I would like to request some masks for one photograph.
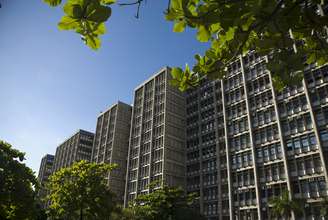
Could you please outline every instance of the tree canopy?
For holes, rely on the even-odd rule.
[[[219,0],[168,0],[168,7],[165,12],[165,19],[174,22],[173,32],[182,32],[187,27],[197,30],[196,38],[201,42],[210,42],[210,47],[203,56],[199,54],[195,55],[196,63],[191,70],[187,65],[185,70],[178,68],[173,69],[173,84],[183,90],[196,85],[202,77],[214,78],[221,78],[225,76],[228,65],[242,54],[246,53],[251,50],[255,50],[260,55],[270,55],[269,69],[272,73],[274,85],[281,90],[285,85],[296,84],[303,76],[303,69],[310,64],[322,65],[328,62],[328,52],[327,31],[328,17],[324,15],[323,6],[327,7],[324,0],[281,0],[275,1],[253,0],[235,0],[231,1]],[[72,30],[81,35],[84,42],[93,49],[97,49],[101,46],[99,36],[105,33],[105,23],[111,15],[111,5],[117,0],[67,0],[63,7],[64,15],[58,25],[61,30]],[[131,3],[118,3],[122,5],[137,5],[137,15],[138,17],[140,5],[146,0],[137,0]],[[51,6],[59,6],[63,0],[43,0]]]
[[[35,219],[36,212],[37,212],[36,208],[35,199],[36,194],[34,190],[37,186],[37,181],[32,170],[22,163],[25,159],[25,154],[15,149],[9,144],[5,142],[0,140],[0,219],[9,219],[16,220]]]
[[[129,206],[130,207],[123,211],[123,219],[130,220],[182,220],[186,219],[193,220],[200,220],[204,219],[193,207],[196,200],[195,196],[191,194],[188,195],[180,188],[164,186],[160,188],[155,190],[154,190],[148,194],[139,195]]]
[[[284,191],[281,195],[282,196],[277,196],[273,198],[269,201],[269,203],[272,207],[272,213],[274,217],[283,218],[287,220],[289,220],[292,212],[297,216],[302,215],[303,211],[302,208],[304,201],[300,199],[291,199],[288,191]]]
[[[60,218],[69,219],[85,219],[104,220],[109,218],[116,205],[115,200],[115,195],[110,190],[106,184],[105,175],[117,166],[103,163],[102,164],[90,163],[82,160],[73,164],[71,167],[63,168],[51,175],[47,183],[48,197],[47,197],[50,203],[49,210],[49,215],[56,219]]]

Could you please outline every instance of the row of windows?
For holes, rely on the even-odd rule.
[[[283,180],[286,178],[285,173],[285,168],[283,163],[281,161],[280,163],[268,164],[270,165],[263,166],[258,168],[258,173],[260,180],[260,182],[267,182],[274,181]]]
[[[320,130],[319,135],[321,140],[322,146],[323,147],[328,148],[328,131],[325,129],[321,131]]]
[[[224,86],[226,91],[232,89],[236,87],[239,87],[243,82],[242,74],[238,74],[234,76],[229,78],[224,81]]]
[[[233,196],[235,203],[235,205],[239,206],[252,205],[256,205],[256,196],[255,189],[251,189],[247,190],[234,192],[234,196]]]
[[[301,133],[307,130],[311,130],[313,126],[312,127],[312,122],[311,118],[310,113],[307,113],[300,116],[291,118],[290,118],[281,122],[283,136],[287,136],[291,134],[296,134]]]
[[[203,190],[203,199],[206,200],[210,200],[217,199],[218,194],[218,190],[217,187],[212,187],[214,188],[207,188]]]
[[[234,90],[225,95],[225,100],[227,104],[233,104],[233,103],[241,101],[245,96],[244,92],[244,88],[242,87],[239,88]]]
[[[278,105],[278,109],[281,117],[284,117],[288,115],[296,114],[302,111],[305,111],[308,107],[307,99],[306,99],[305,95],[301,95],[303,96],[298,96],[292,99],[285,103],[286,102],[279,103]]]
[[[143,190],[148,189],[149,181],[148,177],[147,179],[145,179],[139,180],[138,189],[139,190]]]
[[[327,102],[326,98],[328,97],[328,86],[323,86],[317,89],[310,90],[309,93],[311,101],[314,104],[312,105],[317,105],[321,103],[325,103]]]
[[[254,174],[253,169],[250,169],[239,172],[233,172],[232,175],[232,181],[234,186],[236,186],[240,187],[254,185]]]
[[[264,76],[258,79],[251,81],[247,83],[247,90],[249,93],[249,95],[251,95],[253,94],[267,89],[270,88],[270,83],[269,76],[267,75]]]
[[[230,135],[233,134],[233,135],[238,134],[244,132],[248,130],[248,122],[247,117],[245,117],[241,118],[241,119],[230,122],[229,123],[228,127],[228,131]]]
[[[247,56],[243,57],[243,59],[244,65],[246,65],[253,64],[258,62],[263,58],[256,53],[254,52],[252,53],[247,54]]]
[[[316,155],[312,155],[305,157],[303,157],[291,160],[288,161],[290,171],[292,176],[297,176],[312,175],[316,173],[322,173],[322,164],[320,158],[318,154],[314,154]]]
[[[277,159],[282,157],[282,151],[281,147],[280,142],[278,142],[269,145],[265,147],[259,148],[256,149],[256,152],[257,162],[261,162],[264,161],[264,162]]]
[[[303,85],[296,85],[292,86],[286,87],[282,90],[283,91],[277,92],[277,100],[280,101],[285,101],[301,94],[303,95],[304,89]]]
[[[203,158],[207,158],[212,157],[216,155],[216,146],[214,145],[211,146],[202,148],[202,156]]]
[[[260,198],[265,201],[262,201],[266,203],[264,204],[267,205],[267,201],[271,199],[273,196],[277,196],[281,195],[281,193],[286,191],[287,190],[287,186],[284,182],[283,184],[276,184],[269,186],[262,186],[260,192]]]
[[[227,68],[228,73],[236,72],[240,71],[241,65],[239,58],[238,60],[237,60],[229,65]]]
[[[317,192],[323,192],[327,190],[326,182],[325,181],[324,177],[315,177],[317,178],[312,178],[298,181],[294,181],[292,184],[293,187],[292,190],[294,194],[303,193],[307,194],[309,193],[310,195],[303,197],[316,197],[312,195],[311,194],[311,193],[315,194]]]
[[[251,166],[253,164],[253,160],[251,151],[248,151],[246,152],[234,155],[232,155],[232,169],[244,167]]]
[[[218,173],[214,172],[210,174],[203,175],[203,184],[204,186],[217,184],[217,174]]]
[[[212,95],[213,93],[213,87],[206,87],[205,89],[201,90],[200,89],[199,95],[201,99],[207,98],[208,97]]]
[[[202,163],[202,168],[204,172],[207,171],[212,171],[217,169],[216,166],[216,160],[214,159],[210,160],[204,161]]]
[[[312,132],[311,134],[308,134],[297,137],[291,139],[286,141],[287,152],[288,151],[298,151],[302,149],[303,150],[299,152],[302,152],[304,149],[305,152],[309,150],[307,149],[312,146],[315,146],[317,143],[315,136]]]
[[[236,105],[230,106],[229,106],[226,111],[228,119],[232,119],[238,117],[240,117],[246,114],[247,112],[246,106],[245,102],[243,102]]]
[[[276,116],[274,108],[272,107],[273,108],[268,108],[264,110],[260,111],[254,112],[254,114],[252,114],[252,123],[253,127],[261,126],[276,120]]]
[[[327,81],[328,77],[328,65],[322,67],[311,72],[309,72],[305,73],[304,77],[308,84],[311,84],[315,82],[319,82],[321,80]]]
[[[213,117],[215,113],[214,110],[214,108],[212,108],[205,111],[202,111],[201,113],[201,117],[202,119],[206,119],[210,117]]]
[[[266,63],[264,62],[260,62],[262,63],[259,63],[252,67],[246,69],[245,71],[245,75],[247,80],[251,80],[256,78],[266,73],[265,71],[266,69],[266,65],[265,67]]]
[[[242,135],[240,135],[236,137],[230,138],[229,139],[229,147],[230,151],[237,151],[251,147],[250,146],[250,137],[248,133]]]
[[[253,110],[263,108],[269,105],[273,104],[273,99],[272,92],[270,91],[266,91],[268,92],[261,93],[255,96],[253,96],[249,98],[249,102],[250,110]]]
[[[328,107],[326,107],[321,109],[315,110],[314,114],[315,112],[315,118],[318,126],[322,126],[328,124]]]
[[[275,140],[279,138],[278,128],[276,124],[272,124],[274,125],[267,126],[263,128],[256,130],[254,133],[255,144],[265,144],[271,141]]]
[[[199,159],[199,151],[195,151],[193,152],[187,153],[187,161],[191,161]]]
[[[204,215],[214,215],[218,213],[218,208],[216,203],[211,203],[207,204],[208,203],[204,204]]]
[[[202,138],[202,143],[207,144],[214,142],[215,142],[215,132],[212,132],[204,135],[202,135],[201,140]]]

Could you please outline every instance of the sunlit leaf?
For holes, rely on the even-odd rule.
[[[44,2],[53,7],[56,6],[60,5],[61,4],[61,0],[43,0]]]
[[[61,20],[58,24],[58,28],[61,30],[69,30],[77,28],[79,25],[79,23],[77,19],[72,18],[68,16],[63,16]]]

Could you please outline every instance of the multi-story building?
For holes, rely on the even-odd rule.
[[[54,155],[47,154],[42,158],[41,162],[38,175],[38,180],[41,185],[45,182],[46,182],[48,178],[51,174],[52,172],[52,168],[54,160]]]
[[[130,138],[126,182],[125,198],[124,202],[125,206],[139,194],[149,193],[149,184],[153,182],[158,184],[155,188],[161,184],[165,184],[171,186],[178,186],[185,187],[185,95],[169,84],[170,76],[170,68],[166,67],[158,72],[135,89]]]
[[[110,188],[116,195],[119,201],[123,202],[124,198],[125,181],[126,173],[126,168],[128,152],[129,140],[130,126],[132,110],[132,107],[129,105],[119,101],[119,102],[113,105],[107,110],[101,113],[98,117],[94,142],[93,147],[92,162],[101,163],[114,163],[118,165],[118,167],[109,173],[107,179],[107,183]]]
[[[296,219],[319,219],[319,201],[327,195],[328,123],[328,66],[323,66],[311,71],[306,71],[302,85],[286,88],[281,93],[274,90],[271,75],[266,68],[267,58],[258,56],[254,53],[249,53],[229,65],[227,76],[223,80],[211,81],[205,81],[197,88],[187,92],[187,192],[197,192],[200,196],[200,210],[209,219],[268,219],[271,214],[270,199],[281,194],[285,190],[289,191],[291,197],[305,199],[307,203],[304,209],[304,216]]]
[[[94,136],[94,134],[90,132],[83,130],[80,129],[74,134],[57,147],[54,162],[53,168],[53,172],[55,172],[62,168],[71,166],[73,163],[82,160],[90,161],[91,159],[92,148]]]
[[[40,186],[40,188],[38,192],[38,197],[40,198],[44,198],[46,194],[45,185],[49,177],[52,173],[52,169],[54,160],[54,155],[47,154],[42,158],[38,175],[38,179]]]

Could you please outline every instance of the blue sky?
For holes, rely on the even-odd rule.
[[[48,152],[54,154],[57,146],[79,128],[94,131],[98,113],[118,100],[131,103],[133,99],[133,89],[163,66],[183,66],[187,63],[192,64],[194,54],[203,52],[207,46],[196,41],[194,30],[188,30],[184,33],[172,33],[172,23],[165,21],[163,13],[167,5],[167,1],[148,0],[146,5],[142,6],[140,19],[134,19],[136,7],[114,7],[112,16],[107,23],[107,33],[102,39],[102,47],[99,51],[95,52],[85,46],[78,35],[72,32],[57,30],[57,23],[62,15],[61,8],[50,8],[40,0],[0,0],[2,7],[0,11],[0,118],[0,139],[7,141],[20,150],[26,152],[26,162],[34,171],[38,172],[41,157]]]

